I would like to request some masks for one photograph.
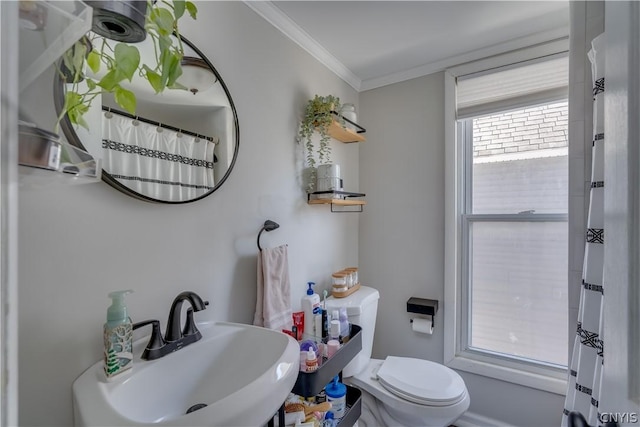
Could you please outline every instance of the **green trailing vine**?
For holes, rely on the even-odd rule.
[[[332,123],[335,117],[331,112],[341,110],[341,106],[339,98],[332,95],[323,96],[315,95],[315,97],[307,102],[305,109],[304,116],[301,122],[299,133],[300,140],[304,141],[306,150],[306,163],[311,170],[310,180],[307,186],[307,191],[313,191],[315,180],[315,169],[317,164],[326,164],[331,163],[331,154],[330,137],[328,133],[329,127]],[[317,149],[314,144],[313,135],[317,131],[320,137]]]
[[[154,46],[155,64],[140,64],[140,51],[134,44],[118,43],[114,45],[100,36],[90,33],[75,43],[62,57],[64,72],[60,70],[64,80],[72,86],[66,90],[64,105],[58,123],[66,113],[71,123],[89,128],[83,116],[88,112],[93,100],[100,94],[112,93],[116,103],[131,114],[136,113],[136,94],[120,85],[126,80],[130,82],[136,73],[149,82],[156,94],[167,89],[188,89],[176,82],[182,73],[181,63],[184,53],[182,42],[179,36],[178,21],[186,13],[196,20],[197,8],[191,1],[177,0],[159,0],[155,2],[148,0],[145,29]],[[101,72],[102,77],[96,80],[85,73],[86,67],[96,75]]]

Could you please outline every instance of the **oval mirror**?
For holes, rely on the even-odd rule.
[[[237,114],[230,94],[220,75],[208,59],[191,42],[181,36],[185,52],[182,64],[183,74],[177,81],[190,90],[168,89],[157,95],[146,80],[136,76],[127,88],[135,92],[137,103],[135,116],[125,112],[115,103],[111,94],[102,95],[101,101],[95,99],[85,117],[88,129],[71,124],[67,116],[62,119],[61,126],[69,143],[87,151],[95,157],[102,160],[103,180],[120,191],[142,200],[164,203],[184,203],[196,201],[211,194],[224,183],[233,169],[239,148],[239,130]],[[62,77],[58,76],[54,85],[54,100],[58,116],[62,110],[67,85]],[[140,51],[142,63],[153,63],[153,45],[147,40],[136,45]]]

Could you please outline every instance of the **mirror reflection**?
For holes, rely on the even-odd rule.
[[[69,142],[102,159],[103,179],[115,188],[139,199],[167,203],[185,203],[201,199],[216,190],[228,177],[235,162],[239,144],[237,115],[229,92],[213,65],[192,43],[182,37],[185,53],[182,63],[183,74],[177,81],[188,90],[172,89],[156,94],[147,81],[136,76],[126,87],[136,94],[137,103],[135,115],[125,112],[115,102],[111,94],[103,95],[101,100],[95,99],[85,118],[90,129],[71,125],[67,118],[60,123]],[[67,85],[58,77],[55,89],[56,108],[61,111]],[[145,55],[154,55],[152,44],[141,42],[137,46],[141,53],[141,63],[145,62]],[[91,35],[94,44],[103,40],[100,36]]]

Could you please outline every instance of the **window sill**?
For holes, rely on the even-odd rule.
[[[567,383],[567,371],[562,369],[550,367],[528,365],[524,363],[520,363],[477,354],[469,352],[462,352],[444,364],[451,368],[484,376],[503,381],[533,388],[560,395],[566,395]]]

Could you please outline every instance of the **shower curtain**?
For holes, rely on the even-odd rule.
[[[605,42],[604,33],[592,40],[592,48],[588,55],[592,65],[593,89],[593,118],[592,169],[588,225],[577,328],[570,367],[567,394],[565,402],[562,425],[567,426],[567,415],[572,411],[579,411],[587,418],[589,425],[596,426],[601,424],[598,418],[598,408],[602,373],[604,364],[603,353],[604,346],[603,337],[603,302],[604,292],[603,273],[604,251],[604,79]]]
[[[102,142],[104,170],[125,186],[145,196],[165,201],[180,201],[192,199],[209,192],[215,186],[213,169],[214,165],[214,143],[209,141],[119,115],[111,112],[105,112],[103,122]]]

